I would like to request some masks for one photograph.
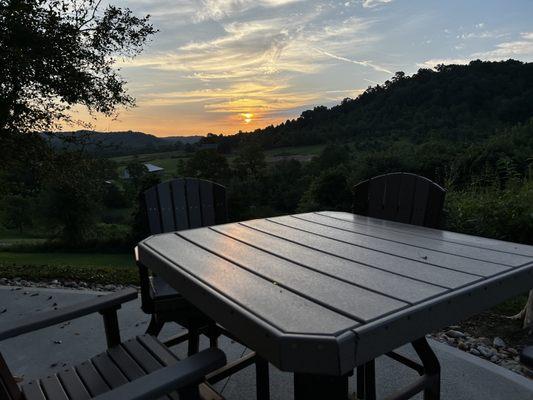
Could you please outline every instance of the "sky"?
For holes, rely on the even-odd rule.
[[[189,135],[213,133],[231,134],[240,131],[250,131],[297,117],[302,111],[318,105],[332,106],[347,97],[354,98],[368,87],[384,82],[399,70],[411,75],[421,68],[431,68],[440,63],[467,63],[472,59],[492,60],[517,59],[523,61],[533,61],[533,0],[353,0],[343,1],[282,0],[112,0],[112,4],[131,8],[137,15],[150,14],[158,31],[141,55],[132,60],[118,60],[117,65],[126,81],[129,93],[137,99],[137,107],[121,111],[116,118],[90,117],[82,110],[77,110],[78,117],[92,123],[95,129],[103,131],[133,130],[163,136]]]

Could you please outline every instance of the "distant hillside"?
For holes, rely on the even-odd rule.
[[[102,132],[82,130],[73,132],[63,132],[54,136],[51,140],[53,145],[59,147],[78,147],[83,146],[89,151],[98,151],[99,154],[112,155],[133,154],[131,153],[173,150],[191,144],[197,143],[202,137],[200,136],[191,136],[183,137],[179,136],[165,137],[159,137],[141,132],[125,131],[127,132]]]
[[[533,116],[533,64],[512,60],[501,62],[483,62],[478,60],[466,65],[440,65],[435,70],[421,69],[410,78],[400,71],[390,80],[381,85],[370,87],[355,99],[344,99],[340,105],[329,108],[322,106],[303,112],[300,117],[278,125],[226,137],[212,136],[204,138],[202,142],[217,142],[227,151],[245,141],[253,141],[265,148],[316,144],[334,141],[357,141],[369,146],[376,140],[400,139],[420,142],[428,138],[470,142],[486,138],[497,130],[526,121]]]

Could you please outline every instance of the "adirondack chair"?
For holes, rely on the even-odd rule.
[[[97,312],[103,316],[108,350],[76,366],[67,367],[56,373],[51,373],[43,378],[26,382],[19,387],[9,369],[4,359],[0,353],[0,400],[85,400],[89,399],[106,400],[139,400],[159,398],[180,399],[223,399],[211,387],[204,382],[206,375],[225,365],[225,355],[220,349],[207,349],[181,361],[165,346],[152,336],[144,335],[121,342],[117,319],[117,312],[122,303],[135,299],[138,292],[132,288],[59,309],[41,313],[37,316],[15,323],[7,329],[0,331],[0,341]]]
[[[144,194],[144,202],[150,233],[155,234],[213,225],[227,222],[226,192],[224,187],[211,181],[192,178],[181,178],[161,183],[148,189]],[[189,355],[197,353],[199,344],[199,336],[202,331],[209,336],[212,347],[216,347],[218,333],[213,324],[204,317],[193,305],[188,302],[174,289],[160,277],[152,273],[143,265],[138,263],[140,278],[142,308],[144,312],[151,315],[151,320],[146,332],[157,337],[166,322],[176,322],[188,329],[189,333],[169,344],[174,344],[182,340],[188,340]]]
[[[151,234],[155,234],[214,225],[228,222],[225,186],[210,181],[193,178],[179,178],[156,185],[144,192],[144,204]],[[142,307],[143,311],[151,315],[151,320],[146,332],[151,335],[157,336],[166,322],[176,322],[189,330],[187,334],[174,336],[164,342],[169,347],[187,340],[189,357],[198,351],[200,334],[205,333],[209,338],[211,347],[217,347],[217,338],[222,334],[238,341],[231,333],[226,331],[207,318],[160,277],[152,273],[143,265],[137,261],[140,275]],[[228,376],[250,365],[255,364],[257,383],[257,400],[267,400],[269,396],[269,374],[268,363],[255,353],[251,353],[227,365],[220,377]]]
[[[409,173],[398,172],[377,176],[359,183],[353,188],[354,196],[353,210],[356,214],[410,224],[434,228],[439,227],[443,208],[446,191],[439,185],[424,177]],[[372,400],[376,398],[375,379],[375,370],[374,359],[363,366],[357,368],[357,394],[360,399]],[[388,356],[420,372],[422,366],[394,352],[389,352]]]

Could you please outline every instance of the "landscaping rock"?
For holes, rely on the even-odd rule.
[[[478,348],[477,349],[480,354],[484,357],[490,359],[494,354],[493,350],[485,346],[481,345],[476,347]]]
[[[493,346],[498,349],[500,349],[506,347],[506,343],[499,337],[495,337],[493,341]]]
[[[463,332],[455,330],[449,330],[445,333],[448,337],[457,339],[459,338],[463,338],[466,336]]]

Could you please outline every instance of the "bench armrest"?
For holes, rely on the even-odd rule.
[[[137,289],[130,288],[82,302],[54,310],[40,313],[14,322],[8,329],[0,330],[0,341],[36,330],[81,317],[96,312],[101,312],[107,310],[120,308],[121,304],[137,298]]]
[[[158,370],[96,397],[92,400],[114,400],[118,399],[129,400],[145,400],[157,398],[173,391],[191,387],[200,383],[204,380],[206,374],[224,366],[226,362],[225,354],[219,349],[211,348],[191,356],[173,365]]]

